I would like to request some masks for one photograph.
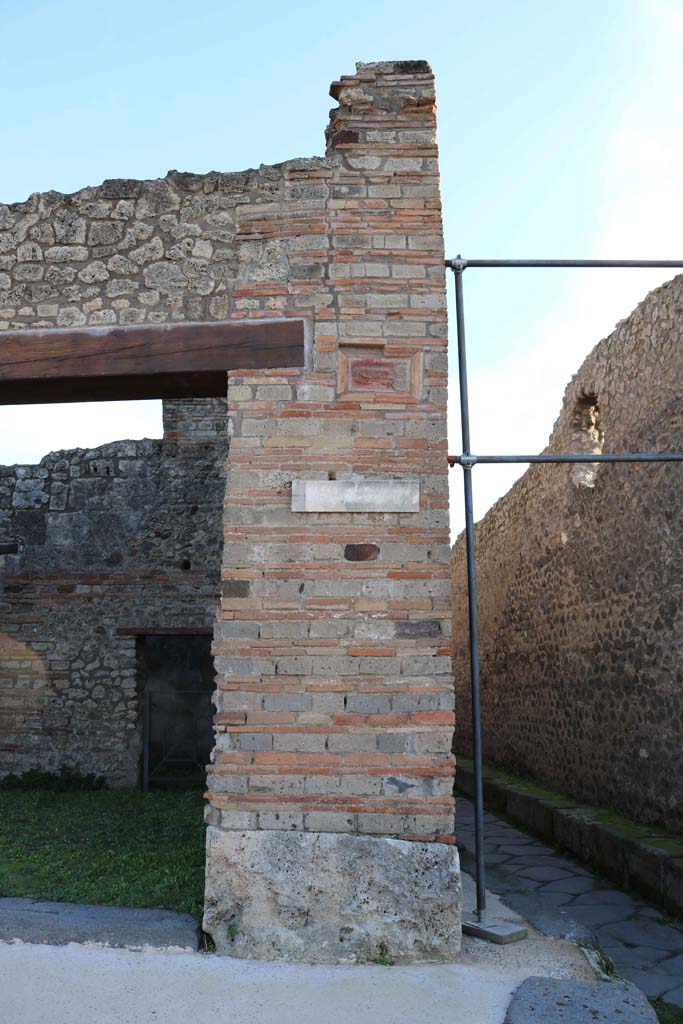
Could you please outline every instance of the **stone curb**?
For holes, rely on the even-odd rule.
[[[569,852],[623,888],[637,890],[673,914],[683,916],[683,857],[673,856],[661,847],[640,842],[625,835],[601,820],[588,808],[574,803],[568,798],[546,799],[527,790],[522,782],[516,784],[501,779],[484,776],[484,796],[487,809],[499,814],[543,839],[549,844]],[[459,757],[456,786],[471,799],[474,791],[472,768]]]
[[[198,952],[201,935],[199,924],[190,914],[162,909],[132,908],[103,905],[89,905],[7,897],[0,899],[0,941],[64,945],[71,943],[95,943],[101,945],[130,949],[180,950],[186,952]]]
[[[656,1014],[643,994],[633,985],[622,982],[589,982],[572,979],[558,979],[539,977],[532,977],[524,981],[513,995],[507,1011],[504,1024],[613,1024],[617,1020],[624,1024],[656,1024]]]

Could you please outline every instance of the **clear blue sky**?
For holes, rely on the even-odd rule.
[[[671,147],[671,136],[680,131],[678,55],[683,7],[679,0],[516,0],[404,2],[288,3],[179,3],[174,0],[121,0],[116,4],[3,0],[0,93],[4,99],[0,130],[0,201],[11,202],[48,189],[70,192],[108,177],[159,177],[171,168],[196,171],[229,170],[322,153],[333,78],[352,71],[356,60],[427,58],[436,72],[447,251],[474,256],[676,256],[681,215],[663,202],[679,182],[680,149]],[[655,278],[610,284],[610,300],[603,303],[602,287],[555,272],[470,272],[466,276],[473,396],[480,410],[474,424],[475,447],[491,450],[513,439],[541,448],[561,402],[562,384],[617,316],[625,316]],[[44,445],[5,411],[0,422],[0,462],[34,459],[60,442],[56,413],[46,420]],[[86,445],[108,415],[99,406],[79,427]],[[546,356],[553,347],[565,354],[539,370],[534,355],[540,345]],[[494,484],[485,483],[480,511],[494,496]],[[521,394],[526,384],[533,385],[526,408]],[[121,425],[112,424],[111,438],[121,434]]]

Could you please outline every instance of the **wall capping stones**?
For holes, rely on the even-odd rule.
[[[330,481],[312,480],[293,480],[292,485],[292,512],[341,512],[418,513],[420,505],[420,486],[418,480],[394,480],[365,478]]]

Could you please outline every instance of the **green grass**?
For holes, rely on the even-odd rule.
[[[183,789],[145,793],[138,790],[101,790],[77,792],[56,792],[44,787],[20,789],[0,788],[0,895],[110,905],[175,909],[201,915],[205,861],[202,789]]]
[[[599,969],[608,978],[617,978],[618,976],[614,963],[601,947],[596,945],[594,951]]]
[[[672,1004],[659,1000],[650,1000],[657,1017],[660,1024],[683,1024],[683,1009]]]

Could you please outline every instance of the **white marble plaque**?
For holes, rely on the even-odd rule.
[[[415,480],[392,480],[381,478],[377,479],[352,479],[328,481],[322,480],[294,480],[292,484],[292,510],[298,512],[356,512],[415,513],[419,511],[419,482]]]

